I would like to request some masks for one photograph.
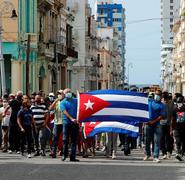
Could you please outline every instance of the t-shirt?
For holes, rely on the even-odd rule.
[[[32,122],[32,120],[33,114],[31,109],[27,109],[21,108],[21,109],[18,113],[17,117],[19,117],[21,121],[21,123],[24,127],[24,125],[27,126],[31,126]]]
[[[174,116],[177,124],[178,123],[185,123],[185,104],[183,104],[183,106],[179,108],[177,107],[179,106],[175,105]]]
[[[154,99],[153,101],[149,101],[149,119],[152,120],[153,120],[159,117],[160,116],[161,116],[165,117],[166,115],[165,105],[161,102],[156,102]],[[152,125],[158,125],[161,123],[159,122],[161,121],[157,122],[154,124]]]
[[[55,110],[55,113],[54,124],[59,125],[63,123],[62,120],[62,111],[60,109],[60,102],[57,102]]]
[[[76,119],[77,117],[77,99],[75,98],[69,99],[65,98],[64,100],[60,102],[60,110],[63,112],[65,110],[68,112],[71,117]],[[62,114],[63,124],[69,124],[73,123],[70,119],[66,117],[66,116],[64,113]]]
[[[6,113],[5,117],[1,119],[3,120],[2,121],[1,125],[4,126],[9,126],[10,119],[11,113],[11,108],[9,108]],[[2,107],[0,109],[0,114],[2,115],[4,113],[5,109],[6,108]]]
[[[35,104],[31,106],[31,109],[33,113],[33,115],[35,122],[36,126],[39,126],[44,124],[45,118],[45,114],[48,113],[48,110],[45,104]]]
[[[18,99],[15,99],[9,102],[9,106],[10,106],[12,110],[10,120],[11,125],[17,125],[17,115],[22,105],[22,102],[17,100]]]

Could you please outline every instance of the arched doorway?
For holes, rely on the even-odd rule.
[[[54,67],[53,66],[50,72],[50,92],[56,92],[57,91],[56,88],[56,68]]]
[[[39,70],[39,90],[44,90],[44,79],[46,75],[45,69],[43,65],[42,65]]]

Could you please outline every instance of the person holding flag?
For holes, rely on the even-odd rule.
[[[153,161],[158,163],[160,162],[159,158],[160,146],[160,136],[161,134],[160,121],[164,119],[166,115],[165,106],[161,101],[162,97],[162,92],[159,90],[158,89],[155,93],[154,99],[153,101],[149,101],[149,120],[151,120],[147,123],[146,124],[144,131],[145,135],[145,149],[146,155],[143,160],[146,161],[150,159],[151,153],[150,146],[152,142],[152,141],[154,137],[154,150]]]
[[[68,156],[68,150],[69,140],[69,136],[71,139],[71,146],[70,161],[77,162],[80,160],[76,159],[76,150],[77,140],[79,128],[77,118],[77,99],[73,97],[71,90],[71,89],[68,88],[64,90],[65,98],[60,104],[60,110],[62,111],[63,115],[63,154],[62,161],[65,161]]]

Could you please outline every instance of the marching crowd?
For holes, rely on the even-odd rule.
[[[120,142],[119,146],[123,150],[125,155],[129,155],[132,149],[139,147],[144,149],[145,156],[143,160],[146,161],[151,159],[155,162],[160,162],[160,159],[170,159],[173,151],[177,151],[175,156],[178,161],[183,161],[183,157],[185,153],[185,109],[184,98],[181,93],[177,93],[173,96],[169,93],[158,90],[154,93],[148,93],[149,105],[149,122],[139,124],[139,138],[133,138],[125,134],[107,133],[99,134],[92,138],[84,139],[82,134],[83,122],[81,125],[77,120],[77,99],[75,95],[69,88],[63,90],[58,90],[55,97],[54,93],[50,93],[47,97],[42,90],[37,93],[33,92],[30,97],[23,95],[22,91],[18,91],[16,94],[6,94],[2,97],[0,110],[1,130],[1,137],[0,141],[2,153],[15,153],[25,155],[27,151],[27,158],[30,158],[36,156],[46,156],[47,151],[49,150],[49,154],[53,159],[60,155],[63,162],[69,157],[70,161],[78,162],[79,161],[76,157],[77,154],[87,158],[90,152],[95,156],[95,151],[105,151],[105,156],[114,159],[116,158],[117,145],[117,138],[119,137]],[[163,157],[159,158],[161,152]]]

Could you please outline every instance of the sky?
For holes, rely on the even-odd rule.
[[[128,66],[129,68],[129,84],[159,84],[160,82],[160,24],[160,20],[155,20],[136,23],[130,23],[133,21],[149,19],[154,18],[160,18],[160,0],[126,0],[122,1],[120,0],[114,1],[117,3],[122,3],[126,10],[126,65],[125,63],[126,71],[126,76],[128,76]],[[93,8],[96,0],[89,0],[89,1]],[[132,67],[129,65],[131,62]]]

